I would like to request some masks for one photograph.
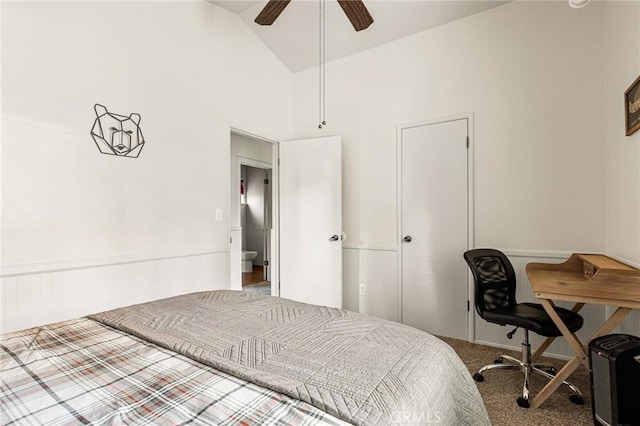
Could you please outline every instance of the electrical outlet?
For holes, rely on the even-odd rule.
[[[360,284],[359,288],[359,292],[360,296],[365,296],[366,294],[366,288],[365,284]]]

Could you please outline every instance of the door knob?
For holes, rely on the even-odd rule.
[[[332,235],[329,239],[329,241],[333,242],[336,241],[337,241],[341,238],[337,235]]]
[[[408,235],[404,237],[403,240],[404,242],[408,242],[407,243],[412,241],[412,237]]]

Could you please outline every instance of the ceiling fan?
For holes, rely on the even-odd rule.
[[[356,31],[360,31],[369,27],[374,21],[367,9],[362,0],[337,0],[344,12]],[[271,25],[278,17],[287,6],[291,0],[269,0],[267,4],[256,18],[255,22],[260,25]]]

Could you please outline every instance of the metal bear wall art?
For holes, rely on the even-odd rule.
[[[141,116],[135,112],[127,116],[109,112],[105,106],[97,104],[94,107],[96,117],[91,131],[91,135],[101,153],[106,154],[124,157],[134,158],[138,157],[145,143],[140,126]]]

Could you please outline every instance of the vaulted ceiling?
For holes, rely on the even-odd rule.
[[[433,1],[429,0],[363,0],[375,21],[367,30],[356,32],[335,0],[326,0],[326,61],[334,60],[474,14],[509,2],[507,1],[463,0]],[[267,2],[261,1],[246,0],[208,0],[239,15],[248,25],[292,72],[296,72],[319,65],[319,20],[320,0],[293,0],[271,26],[260,26],[253,21]]]

